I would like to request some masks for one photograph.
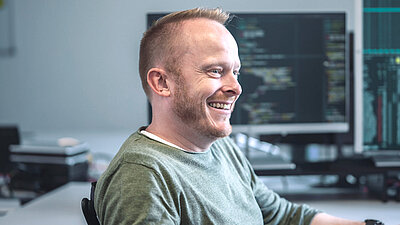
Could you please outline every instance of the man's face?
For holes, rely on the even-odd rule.
[[[173,109],[176,114],[184,125],[193,129],[200,135],[211,138],[217,138],[226,136],[230,134],[232,130],[229,120],[234,107],[235,102],[241,93],[242,89],[237,80],[237,76],[240,68],[240,63],[237,45],[234,39],[224,26],[216,22],[204,19],[199,19],[192,21],[188,21],[184,26],[185,43],[188,50],[182,58],[178,78],[173,94]]]

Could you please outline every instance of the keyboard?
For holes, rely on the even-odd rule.
[[[296,165],[290,161],[283,158],[284,157],[278,156],[270,156],[269,155],[265,156],[251,157],[249,160],[252,165],[254,170],[292,170],[296,168]]]
[[[376,167],[400,167],[400,155],[373,155],[375,156],[371,156],[371,158],[374,163]]]

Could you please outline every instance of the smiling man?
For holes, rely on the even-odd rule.
[[[232,130],[229,120],[235,104],[242,91],[237,79],[239,74],[240,63],[236,41],[224,26],[230,15],[219,9],[193,9],[167,15],[158,21],[145,33],[141,42],[139,69],[143,87],[152,107],[152,121],[149,126],[141,128],[127,139],[105,172],[98,181],[95,193],[95,207],[101,224],[225,224],[233,225],[274,224],[363,224],[333,217],[304,205],[298,205],[281,198],[265,186],[255,174],[246,158],[228,136]]]
[[[161,54],[170,51],[169,48],[174,48],[167,58],[157,59],[148,71],[142,73],[143,79],[152,91],[149,96],[154,112],[150,126],[145,130],[181,147],[187,151],[202,152],[206,151],[214,141],[231,133],[230,117],[234,104],[241,92],[241,87],[237,80],[240,64],[236,42],[232,36],[219,22],[204,18],[199,18],[180,22],[180,28],[173,24],[166,24],[176,31],[169,42],[165,42],[166,46],[160,46]],[[146,48],[146,43],[142,40],[142,47]],[[176,46],[167,44],[176,42]]]

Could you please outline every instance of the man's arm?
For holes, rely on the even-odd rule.
[[[311,225],[365,225],[365,222],[354,221],[340,218],[324,213],[319,213],[315,215],[311,223]]]
[[[152,169],[144,166],[131,163],[122,163],[118,168],[111,176],[107,176],[106,179],[99,179],[96,189],[95,202],[96,211],[101,224],[119,225],[120,224],[158,224],[162,225],[169,224],[169,225],[178,224],[180,219],[174,203],[172,199],[165,183]]]
[[[277,194],[267,189],[261,182],[258,178],[255,178],[258,187],[256,193],[256,197],[260,205],[261,210],[262,210],[265,222],[275,222],[279,221],[279,223],[286,222],[291,224],[294,222],[315,225],[365,225],[365,222],[357,221],[350,220],[337,217],[319,211],[315,212],[315,210],[306,205],[297,205],[280,198]],[[267,200],[266,196],[270,195],[270,198]],[[262,194],[257,196],[257,192]],[[271,202],[271,197],[275,200]],[[272,193],[267,194],[268,190]],[[274,217],[273,221],[269,220]],[[280,220],[275,221],[278,217]],[[281,210],[285,208],[285,210]]]

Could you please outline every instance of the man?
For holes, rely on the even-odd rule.
[[[139,67],[143,88],[151,103],[153,115],[151,124],[147,127],[140,128],[138,132],[129,137],[98,182],[95,194],[95,205],[101,224],[254,224],[364,224],[327,215],[305,205],[296,205],[281,198],[263,184],[255,174],[250,165],[238,148],[228,137],[232,129],[229,121],[235,102],[243,90],[237,80],[240,67],[237,44],[223,24],[230,18],[228,14],[219,9],[193,9],[171,14],[158,21],[145,33],[141,42]]]

